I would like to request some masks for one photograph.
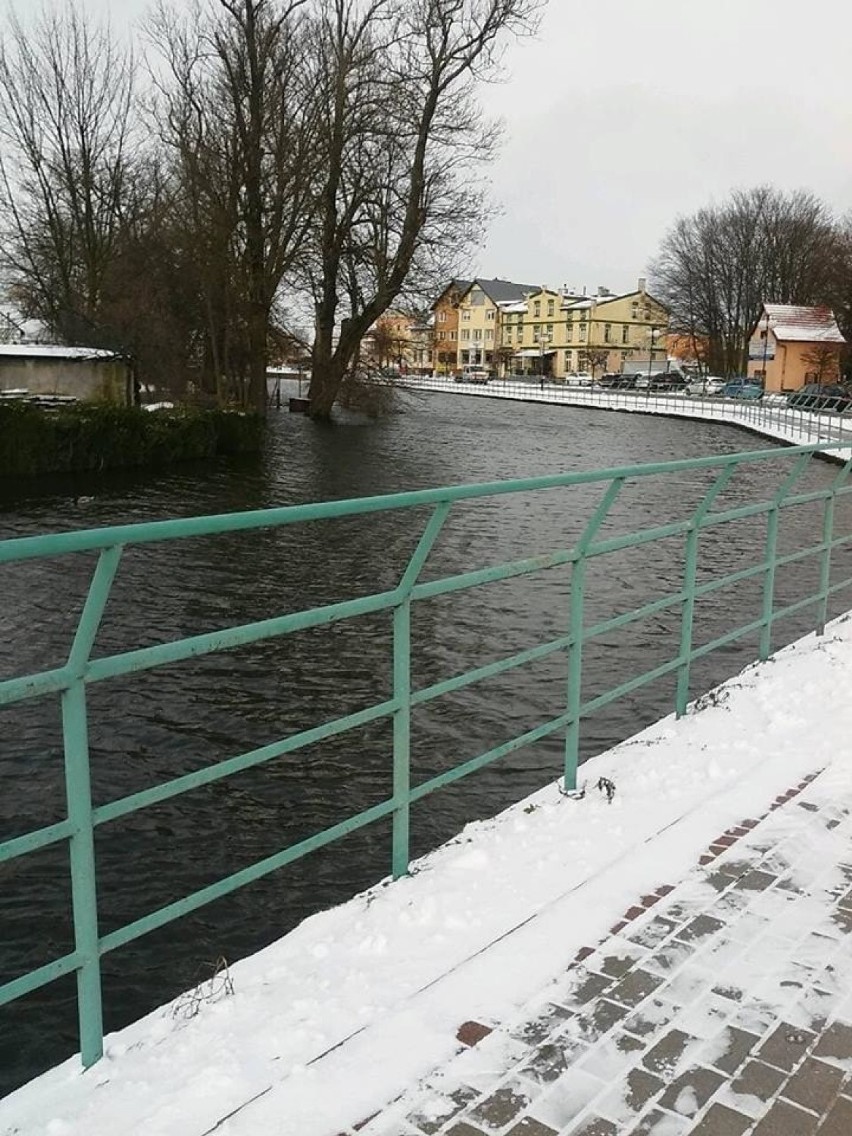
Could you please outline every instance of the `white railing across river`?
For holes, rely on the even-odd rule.
[[[793,444],[849,442],[850,451],[838,451],[837,457],[852,458],[852,412],[844,414],[825,410],[811,411],[790,407],[784,396],[768,395],[758,400],[694,396],[655,391],[611,390],[598,387],[545,382],[543,388],[538,379],[495,379],[486,384],[459,382],[451,378],[407,376],[403,385],[412,389],[451,393],[489,398],[498,398],[647,414],[657,414],[714,421],[745,427],[770,438]]]

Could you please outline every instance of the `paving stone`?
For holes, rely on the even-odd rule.
[[[579,1069],[572,1068],[542,1095],[529,1110],[529,1116],[561,1132],[566,1127],[578,1119],[584,1111],[606,1089],[603,1082]]]
[[[596,1111],[615,1122],[624,1123],[626,1117],[637,1117],[655,1096],[662,1091],[665,1086],[664,1081],[641,1068],[634,1068],[628,1071],[626,1077],[604,1096],[596,1105]]]
[[[643,965],[644,969],[667,978],[687,962],[695,952],[694,946],[676,938],[668,941],[659,948],[655,953],[645,960]]]
[[[640,968],[630,972],[608,991],[608,997],[628,1007],[636,1007],[656,990],[662,984],[663,980],[660,976],[651,974]]]
[[[670,1031],[651,1048],[644,1056],[642,1063],[649,1071],[667,1078],[673,1074],[687,1047],[695,1042],[694,1038],[680,1030],[675,1029]]]
[[[579,1068],[605,1081],[610,1081],[621,1075],[625,1069],[637,1062],[637,1054],[645,1048],[643,1041],[624,1033],[620,1033],[607,1038],[588,1052],[579,1063]]]
[[[467,1021],[460,1026],[456,1035],[457,1040],[462,1044],[468,1047],[473,1046],[493,1032],[493,1027],[488,1026],[478,1022],[472,1021]]]
[[[762,891],[769,887],[776,882],[777,877],[767,872],[759,870],[753,870],[738,878],[735,886],[741,890],[750,891]]]
[[[852,933],[852,910],[839,905],[831,914],[832,923],[845,935]]]
[[[476,1128],[465,1122],[460,1122],[447,1131],[446,1136],[485,1136],[482,1129]]]
[[[686,1132],[689,1121],[685,1118],[674,1116],[670,1113],[665,1113],[655,1109],[642,1118],[637,1126],[629,1130],[629,1136],[681,1136]]]
[[[514,1026],[509,1030],[510,1036],[514,1037],[528,1045],[536,1045],[540,1043],[552,1033],[562,1028],[567,1020],[571,1017],[571,1012],[563,1007],[548,1003],[534,1018]]]
[[[699,1059],[719,1070],[730,1075],[736,1072],[748,1058],[760,1040],[758,1035],[727,1025],[722,1031],[709,1041],[706,1049],[699,1055]]]
[[[685,1009],[678,1020],[678,1027],[698,1038],[708,1039],[717,1035],[737,1010],[737,1003],[710,992],[701,997],[698,1001]]]
[[[789,1072],[805,1057],[807,1048],[813,1041],[816,1035],[810,1031],[798,1028],[786,1022],[781,1022],[756,1053],[760,1060]]]
[[[507,1133],[507,1136],[558,1136],[555,1130],[529,1117],[525,1117]]]
[[[644,956],[646,952],[632,944],[627,944],[622,948],[614,948],[608,944],[607,949],[599,952],[589,960],[590,967],[596,971],[614,978],[620,978],[629,972]]]
[[[852,1057],[852,1027],[844,1023],[834,1022],[822,1035],[813,1053],[815,1057],[830,1061],[837,1060],[843,1062],[849,1062]]]
[[[658,1101],[659,1106],[682,1115],[693,1117],[699,1112],[724,1081],[724,1077],[716,1071],[701,1067],[695,1067],[684,1072],[669,1085]]]
[[[618,1130],[616,1125],[607,1120],[597,1116],[593,1116],[585,1119],[576,1127],[570,1130],[567,1136],[618,1136]],[[513,1136],[510,1132],[509,1136]]]
[[[739,879],[752,871],[758,858],[756,848],[754,858],[750,859],[745,859],[740,856],[727,856],[717,860],[714,866],[715,871],[727,877],[732,881]]]
[[[812,1058],[807,1058],[800,1068],[790,1079],[780,1095],[784,1098],[806,1109],[823,1114],[838,1094],[845,1074],[833,1066]]]
[[[518,1117],[523,1110],[530,1104],[531,1097],[516,1083],[499,1088],[477,1106],[469,1115],[472,1121],[488,1130],[497,1130],[506,1126]]]
[[[594,973],[583,967],[576,967],[569,976],[564,986],[553,996],[555,1001],[568,1008],[580,1008],[598,996],[612,984],[612,979],[608,976]]]
[[[604,999],[600,999],[583,1013],[577,1015],[567,1023],[563,1032],[557,1036],[556,1041],[563,1036],[591,1044],[608,1032],[627,1015],[627,1006]]]
[[[476,1090],[466,1086],[461,1086],[446,1096],[437,1093],[423,1102],[416,1111],[407,1118],[412,1125],[427,1136],[432,1136],[453,1119],[475,1100],[478,1094]]]
[[[716,979],[716,975],[712,972],[693,964],[688,964],[680,969],[658,992],[661,997],[682,1005],[687,1005],[696,1002],[709,992]]]
[[[819,1130],[819,1136],[848,1136],[852,1131],[852,1102],[847,1098],[840,1096],[832,1107]]]
[[[680,1007],[670,1002],[655,998],[650,998],[643,1002],[640,1007],[624,1020],[622,1028],[627,1032],[644,1039],[648,1039],[667,1026],[680,1011]]]
[[[757,1060],[750,1060],[742,1068],[730,1086],[732,1092],[740,1096],[755,1098],[759,1101],[766,1103],[775,1096],[787,1077],[786,1073]]]
[[[648,922],[640,925],[626,933],[626,937],[631,941],[645,948],[652,949],[656,947],[672,933],[678,925],[672,920],[658,916]]]
[[[697,1127],[693,1128],[690,1136],[742,1136],[751,1124],[752,1119],[724,1105],[714,1103],[705,1115]]]
[[[819,1118],[795,1106],[783,1101],[776,1101],[753,1130],[753,1136],[809,1136],[816,1131]]]
[[[688,943],[696,944],[707,940],[725,927],[725,922],[716,918],[704,914],[697,917],[678,931],[676,938]]]
[[[519,1069],[519,1075],[530,1078],[538,1083],[547,1083],[557,1080],[586,1049],[578,1040],[563,1035],[557,1042],[545,1043],[538,1048],[529,1062]]]

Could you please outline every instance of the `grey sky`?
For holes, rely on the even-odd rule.
[[[505,60],[508,82],[485,91],[488,108],[505,119],[506,136],[502,154],[490,175],[503,214],[495,218],[475,269],[482,274],[551,285],[631,287],[655,253],[664,232],[675,216],[727,195],[731,188],[767,181],[785,188],[811,188],[840,213],[852,208],[852,76],[847,58],[852,35],[852,5],[843,0],[558,0],[549,0],[539,37],[511,46]],[[110,11],[117,26],[147,9],[146,0],[86,0],[94,11]]]

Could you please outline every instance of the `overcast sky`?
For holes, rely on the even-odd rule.
[[[513,45],[505,57],[506,83],[486,90],[487,107],[505,120],[506,136],[502,154],[490,174],[499,208],[474,271],[527,283],[629,289],[643,274],[674,217],[726,196],[733,187],[771,182],[783,188],[811,188],[840,213],[852,208],[852,71],[848,59],[852,36],[852,3],[838,0],[550,0],[537,38]],[[87,0],[93,11],[110,11],[117,26],[147,10],[146,0]]]

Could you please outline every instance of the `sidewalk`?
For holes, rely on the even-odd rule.
[[[850,1136],[852,1125],[852,794],[847,776],[831,769],[807,778],[773,801],[763,818],[747,818],[721,835],[680,882],[662,882],[653,894],[640,896],[603,942],[582,948],[567,971],[554,980],[512,1020],[467,1022],[459,1029],[459,1053],[445,1067],[377,1116],[346,1131],[346,1136],[741,1136]]]

